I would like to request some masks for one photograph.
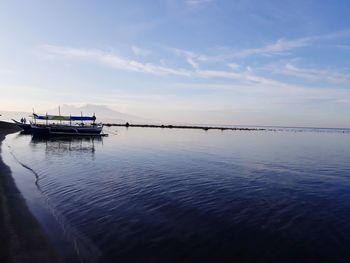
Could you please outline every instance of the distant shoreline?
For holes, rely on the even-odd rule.
[[[13,179],[10,168],[2,161],[1,154],[1,144],[6,135],[19,131],[19,128],[14,124],[0,121],[0,208],[0,262],[4,263],[11,262],[60,262],[58,256],[43,230],[38,222],[31,213],[28,208],[25,200],[17,188]]]

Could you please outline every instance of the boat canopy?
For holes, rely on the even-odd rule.
[[[69,116],[51,115],[38,115],[34,113],[33,114],[34,118],[40,120],[49,120],[66,121],[95,121],[96,119],[96,117],[95,116],[89,117],[91,116]]]

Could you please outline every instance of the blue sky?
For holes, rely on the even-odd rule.
[[[350,127],[350,20],[348,14],[350,7],[349,1],[234,1],[212,0],[166,0],[162,1],[2,1],[0,5],[0,110],[30,111],[33,106],[38,111],[44,111],[60,104],[74,104],[79,105],[87,103],[102,104],[123,112],[152,119],[195,123],[346,127]]]

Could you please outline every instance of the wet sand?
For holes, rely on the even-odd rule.
[[[59,258],[52,245],[38,222],[30,212],[23,197],[17,188],[12,177],[10,168],[1,160],[1,143],[4,139],[6,135],[19,131],[19,129],[15,124],[0,121],[0,262],[4,263],[11,262],[62,262]]]

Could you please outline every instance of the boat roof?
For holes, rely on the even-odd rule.
[[[52,115],[40,115],[33,113],[33,117],[36,119],[41,120],[50,120],[67,121],[95,121],[96,119],[96,117],[95,116],[89,117],[91,116],[70,116]]]

